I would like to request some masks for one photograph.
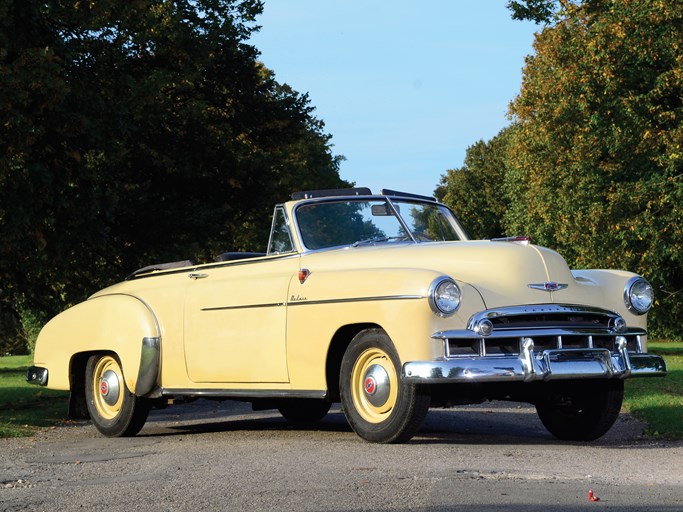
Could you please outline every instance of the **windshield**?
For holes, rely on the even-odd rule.
[[[439,204],[408,201],[392,201],[391,205],[387,199],[343,200],[306,203],[297,207],[295,213],[303,243],[307,249],[313,250],[350,245],[355,246],[382,243],[448,241],[459,240],[457,222],[449,210]],[[396,216],[395,211],[399,213],[401,220]]]

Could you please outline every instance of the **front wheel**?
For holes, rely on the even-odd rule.
[[[550,384],[548,397],[536,404],[537,413],[541,421],[548,431],[559,439],[575,441],[591,441],[597,439],[603,435],[612,427],[618,416],[622,405],[624,390],[623,380],[601,380],[599,381],[568,381]]]
[[[148,416],[150,408],[150,401],[132,395],[126,386],[120,362],[116,355],[104,354],[90,356],[86,368],[86,384],[85,388],[87,408],[94,426],[104,435],[110,437],[120,437],[133,436],[141,430]]]
[[[361,332],[352,340],[343,357],[340,374],[340,387],[341,399],[347,420],[354,431],[362,438],[370,442],[387,443],[399,443],[407,441],[418,431],[428,411],[430,403],[430,397],[425,387],[404,382],[400,378],[400,361],[395,348],[387,334],[382,329],[368,329]]]

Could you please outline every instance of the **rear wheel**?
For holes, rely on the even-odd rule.
[[[624,385],[622,380],[601,380],[599,381],[567,381],[560,383],[551,383],[548,398],[536,404],[537,413],[542,422],[549,432],[559,439],[577,441],[591,441],[597,439],[603,435],[612,427],[618,416],[622,405]]]
[[[90,356],[86,366],[86,401],[91,420],[97,429],[106,436],[111,437],[133,436],[139,432],[148,417],[150,406],[150,401],[135,396],[127,389],[119,359],[114,355],[104,354]]]
[[[361,332],[352,340],[343,357],[340,374],[340,387],[341,399],[347,420],[355,432],[366,441],[385,443],[400,443],[409,440],[419,429],[428,411],[430,400],[426,387],[410,384],[400,380],[400,361],[395,348],[387,334],[382,329],[368,329]]]

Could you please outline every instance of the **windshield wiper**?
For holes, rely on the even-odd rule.
[[[394,240],[408,240],[409,238],[405,236],[393,236],[391,237],[383,236],[381,237],[375,237],[354,242],[352,245],[353,247],[357,247],[361,245],[364,245],[387,242]]]

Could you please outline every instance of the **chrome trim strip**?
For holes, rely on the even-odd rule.
[[[202,308],[201,311],[216,311],[229,310],[250,309],[261,308],[278,307],[285,306],[285,303],[270,303],[268,304],[258,304],[250,305],[232,306],[212,307],[206,308]]]
[[[340,299],[334,299],[303,301],[288,302],[286,306],[313,305],[343,303],[364,302],[398,300],[409,300],[424,299],[425,297],[421,295],[400,295],[396,296],[387,296],[363,297]]]
[[[32,366],[28,368],[26,375],[26,381],[30,384],[34,384],[43,386],[47,386],[49,371],[45,368]]]
[[[508,316],[518,316],[542,314],[560,314],[579,313],[588,315],[603,316],[614,318],[621,317],[616,313],[609,310],[588,306],[568,304],[535,304],[535,305],[503,307],[486,310],[475,314],[470,318],[467,325],[467,329],[473,330],[475,325],[482,319],[489,319]]]
[[[525,347],[525,352],[518,357],[509,356],[408,362],[403,365],[402,378],[411,383],[428,384],[474,382],[524,382],[592,378],[621,378],[648,376],[664,376],[667,372],[666,364],[661,356],[646,354],[632,354],[624,352],[613,353],[600,349],[548,350],[535,354],[530,347]]]
[[[389,296],[363,297],[340,299],[306,300],[296,301],[291,300],[285,303],[275,303],[233,306],[229,306],[202,308],[201,311],[217,311],[226,310],[249,309],[287,306],[316,305],[340,303],[367,302],[371,301],[394,300],[400,300],[423,299],[424,297],[420,295],[406,295],[404,296]]]
[[[144,396],[151,392],[155,385],[159,374],[160,366],[160,355],[161,345],[159,337],[143,337],[142,344],[140,364],[137,381],[135,387],[135,396]]]
[[[259,390],[231,389],[161,389],[161,396],[186,396],[199,397],[226,398],[245,399],[252,398],[256,399],[261,398],[306,398],[323,399],[327,398],[327,390]]]
[[[130,277],[124,280],[129,281],[153,277],[166,276],[200,270],[211,270],[231,266],[237,266],[251,264],[265,263],[276,260],[299,257],[301,254],[294,252],[277,255],[269,255],[251,258],[221,262],[215,262],[197,265],[178,270],[160,271]]]
[[[631,328],[623,332],[617,333],[608,329],[596,328],[544,328],[502,329],[498,328],[485,338],[486,340],[500,338],[516,338],[547,336],[570,336],[574,335],[583,336],[641,336],[646,334],[645,329],[635,328]],[[440,340],[455,339],[470,339],[474,340],[482,338],[482,335],[472,330],[458,330],[440,331],[433,334],[431,338]]]

